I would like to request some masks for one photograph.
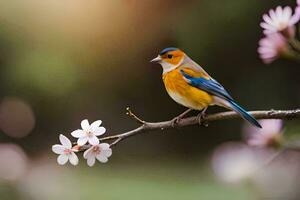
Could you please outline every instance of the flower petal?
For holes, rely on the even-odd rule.
[[[100,151],[102,152],[100,154],[105,156],[106,157],[110,157],[112,154],[112,150],[111,149],[107,149],[107,150]]]
[[[269,63],[273,61],[284,54],[288,49],[288,45],[287,41],[281,34],[277,33],[273,33],[272,35],[269,35],[263,38],[259,41],[259,45],[258,52],[260,57],[265,63]]]
[[[110,149],[110,145],[107,143],[103,143],[99,144],[99,145],[101,149],[101,150],[105,150]]]
[[[84,137],[86,134],[86,132],[80,129],[74,131],[70,134],[74,137],[77,138]]]
[[[70,140],[65,136],[61,134],[60,133],[59,139],[62,145],[66,148],[71,149],[72,148],[72,144]]]
[[[57,161],[59,165],[63,165],[67,163],[68,159],[68,156],[66,154],[62,154],[58,156]]]
[[[279,119],[264,119],[266,120],[261,120],[259,121],[263,124],[263,128],[264,129],[260,130],[261,134],[271,134],[269,133],[274,134],[280,134],[282,130],[283,126],[283,121]]]
[[[92,135],[92,136],[88,138],[88,142],[92,145],[98,145],[99,143],[99,139],[94,135]]]
[[[69,160],[71,164],[75,166],[76,165],[78,164],[79,160],[77,156],[74,152],[71,152],[70,156],[69,154]]]
[[[106,157],[103,155],[99,154],[96,156],[97,160],[98,160],[102,163],[106,163],[108,161],[107,157]]]
[[[262,18],[263,18],[263,22],[259,25],[264,29],[264,34],[269,35],[275,33],[279,33],[279,32],[287,30],[288,35],[289,39],[290,37],[294,37],[295,29],[294,25],[300,20],[300,18],[298,6],[296,7],[294,15],[292,12],[292,8],[288,6],[284,7],[279,6],[275,9],[271,9],[268,14],[264,14]]]
[[[88,166],[92,167],[95,163],[95,156],[91,154],[87,159],[87,162]]]
[[[57,144],[56,144],[52,146],[52,151],[57,154],[63,154],[65,149],[66,148],[61,145]]]
[[[89,157],[93,147],[92,147],[88,149],[84,152],[83,157],[86,159]]]
[[[78,145],[82,146],[86,144],[88,140],[88,137],[80,137],[82,138],[78,138],[77,143]]]
[[[82,129],[86,131],[89,131],[90,127],[89,123],[87,119],[86,119],[82,121],[81,124]]]
[[[107,130],[103,127],[96,127],[92,129],[93,133],[97,136],[103,135],[106,131]]]
[[[102,121],[100,120],[98,120],[94,122],[89,126],[93,129],[94,128],[95,128],[99,127],[102,123]]]

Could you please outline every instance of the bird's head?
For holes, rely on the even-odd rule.
[[[165,48],[165,49],[161,51],[157,57],[151,60],[151,62],[155,62],[161,64],[161,65],[163,68],[163,72],[165,73],[173,70],[177,68],[183,61],[185,57],[186,56],[184,52],[177,48],[171,47],[167,48]]]

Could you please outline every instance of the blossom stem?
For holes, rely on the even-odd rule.
[[[291,38],[289,41],[289,43],[293,48],[299,52],[300,52],[300,41],[295,38]]]
[[[295,51],[290,49],[290,50],[286,52],[281,56],[284,58],[289,60],[293,60],[300,63],[300,50],[299,48],[299,52]]]

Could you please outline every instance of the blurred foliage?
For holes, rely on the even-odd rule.
[[[181,48],[225,86],[241,105],[248,109],[291,109],[299,106],[300,96],[299,66],[285,61],[279,61],[269,66],[263,65],[256,54],[257,44],[262,32],[259,26],[261,15],[270,8],[280,4],[296,5],[294,1],[229,0],[149,1],[126,0],[112,1],[55,1],[21,0],[21,1],[0,1],[0,94],[2,98],[11,97],[18,98],[30,105],[35,115],[36,125],[32,133],[21,139],[13,139],[2,133],[0,136],[1,142],[12,142],[20,144],[32,159],[51,155],[50,150],[51,145],[57,142],[59,132],[68,135],[70,131],[78,128],[80,120],[87,118],[91,120],[102,119],[109,133],[122,132],[138,126],[125,116],[125,108],[129,106],[146,121],[157,121],[170,119],[185,110],[169,98],[162,83],[160,66],[155,66],[148,62],[162,49],[168,46],[176,46]],[[116,147],[110,164],[106,168],[116,165],[121,166],[124,159],[135,164],[117,170],[98,168],[76,172],[78,188],[70,191],[89,199],[119,199],[124,196],[133,199],[178,199],[247,199],[247,190],[222,187],[207,175],[202,175],[196,178],[194,174],[186,174],[187,165],[200,161],[201,165],[191,165],[196,172],[205,163],[213,148],[224,141],[241,139],[241,119],[212,123],[208,128],[194,126],[178,130],[171,130],[134,137]],[[291,123],[288,129],[297,134],[300,128],[296,123]],[[0,187],[0,194],[14,194],[9,187]],[[170,160],[175,163],[171,166],[177,166],[175,172],[167,173]],[[137,173],[146,159],[149,166],[145,171]],[[152,166],[151,161],[162,159],[158,167]],[[219,111],[219,108],[209,108],[209,113]],[[6,199],[14,199],[10,196]]]
[[[36,199],[55,199],[59,198],[79,200],[82,199],[89,199],[93,200],[100,199],[141,199],[156,199],[160,200],[169,199],[197,199],[201,198],[206,199],[220,199],[224,200],[229,199],[246,199],[253,199],[255,194],[251,194],[250,190],[241,186],[229,187],[215,182],[213,178],[204,171],[200,169],[195,170],[195,166],[202,167],[197,164],[193,166],[187,165],[183,165],[176,163],[170,163],[164,166],[151,163],[151,167],[141,163],[140,168],[133,168],[129,165],[120,166],[116,167],[109,164],[100,170],[80,167],[75,170],[66,170],[46,168],[40,166],[41,169],[35,169],[36,171],[47,170],[50,174],[45,174],[34,172],[29,176],[30,180],[20,185],[17,193],[25,192],[25,200]],[[47,179],[47,185],[44,185],[41,176]]]

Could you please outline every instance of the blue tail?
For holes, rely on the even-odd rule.
[[[229,101],[229,103],[230,103],[232,107],[231,108],[235,111],[239,113],[244,119],[248,121],[252,124],[257,127],[262,128],[262,127],[256,119],[245,110],[236,103],[233,101]]]

